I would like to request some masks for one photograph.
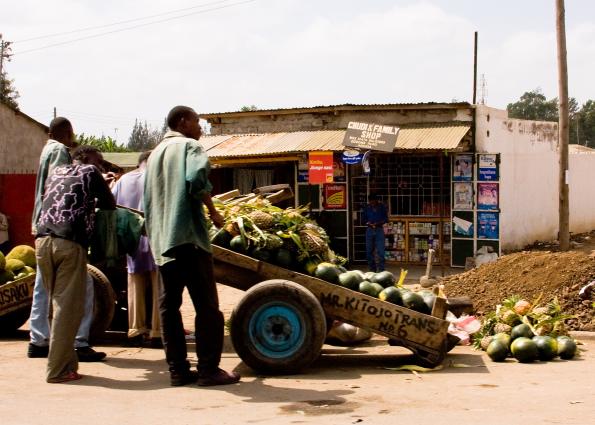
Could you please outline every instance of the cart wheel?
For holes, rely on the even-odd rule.
[[[100,338],[110,325],[114,315],[116,297],[109,280],[99,269],[91,265],[87,265],[88,274],[92,277],[94,284],[94,312],[90,332],[90,339],[93,340]]]
[[[1,317],[0,318],[0,335],[4,336],[12,334],[16,332],[28,319],[30,315],[30,305],[28,307],[15,311],[9,313]]]
[[[319,355],[326,336],[326,323],[324,311],[315,296],[302,286],[290,281],[276,279],[262,282],[251,288],[235,308],[232,314],[231,325],[231,339],[236,352],[246,364],[257,371],[273,374],[291,374],[309,366]]]

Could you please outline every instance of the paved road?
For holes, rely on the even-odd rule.
[[[25,329],[17,338],[0,340],[0,412],[2,425],[137,424],[295,424],[307,423],[344,424],[508,424],[595,424],[595,340],[585,341],[593,347],[578,360],[528,364],[519,364],[511,360],[504,363],[493,363],[483,354],[466,347],[457,347],[447,358],[443,370],[422,374],[386,370],[411,361],[405,349],[388,346],[383,338],[375,338],[364,346],[349,348],[325,346],[323,355],[305,375],[270,377],[257,376],[244,366],[227,342],[222,367],[238,370],[244,377],[240,384],[221,388],[169,387],[162,350],[124,348],[117,346],[99,346],[108,353],[108,361],[96,364],[81,364],[82,380],[72,384],[52,385],[44,383],[45,359],[29,359],[25,357],[27,342]],[[221,295],[223,308],[227,313],[240,294],[224,289]],[[187,309],[184,316],[187,322],[191,316]]]

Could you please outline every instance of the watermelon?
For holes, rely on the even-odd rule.
[[[377,283],[374,283],[369,281],[363,280],[359,285],[359,292],[363,293],[376,298],[380,293],[383,289],[382,286]]]
[[[241,235],[236,235],[238,236],[233,237],[230,242],[230,247],[233,251],[241,253],[246,253],[248,249],[248,247]]]
[[[383,271],[373,275],[369,280],[374,283],[378,283],[379,284],[384,288],[386,288],[395,284],[396,280],[394,275],[389,271]]]
[[[281,267],[290,269],[293,265],[294,261],[293,255],[288,249],[281,248],[274,254],[272,259],[274,263]]]
[[[347,271],[349,272],[341,273],[338,277],[338,284],[349,289],[358,291],[359,285],[363,280],[361,275],[354,271]]]
[[[314,275],[318,278],[332,283],[338,283],[338,278],[341,273],[335,264],[324,262],[317,265]]]
[[[393,286],[388,287],[383,289],[378,296],[380,300],[389,302],[398,305],[403,305],[402,297],[401,293],[397,288]]]
[[[431,312],[425,302],[421,295],[411,291],[402,293],[403,306],[410,309],[417,311],[421,313],[428,314]]]
[[[510,349],[513,356],[517,360],[522,363],[526,363],[534,361],[538,358],[538,349],[536,343],[532,340],[526,337],[517,337],[512,343]]]

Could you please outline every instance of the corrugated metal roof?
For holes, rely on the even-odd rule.
[[[140,152],[124,152],[120,153],[106,152],[101,154],[105,160],[111,162],[111,163],[123,168],[136,168],[138,164],[138,159],[140,155]]]
[[[352,104],[326,105],[299,107],[264,109],[260,109],[245,111],[233,111],[213,113],[199,113],[200,116],[206,119],[211,118],[215,118],[220,116],[241,115],[249,116],[268,114],[279,114],[294,113],[299,111],[312,112],[331,110],[351,110],[355,109],[360,110],[389,109],[409,109],[418,107],[421,108],[463,108],[473,106],[469,103],[465,102],[421,102],[417,103],[398,103],[376,104]]]
[[[346,130],[321,130],[319,131],[309,131],[221,136],[206,136],[200,139],[202,144],[212,146],[206,150],[211,158],[220,158],[260,156],[288,153],[298,153],[312,151],[344,151],[343,141]],[[420,126],[401,128],[397,140],[396,149],[405,150],[447,150],[457,148],[461,141],[470,130],[470,125],[466,124],[432,124]],[[217,144],[218,140],[223,140]]]

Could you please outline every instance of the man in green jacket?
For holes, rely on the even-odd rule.
[[[217,292],[213,274],[213,262],[203,205],[207,207],[212,222],[218,227],[223,226],[223,218],[214,207],[210,194],[212,187],[208,177],[210,169],[209,159],[198,141],[202,133],[198,116],[194,110],[185,106],[177,106],[168,113],[167,123],[170,130],[150,155],[146,170],[144,191],[145,225],[154,257],[162,276],[162,284],[160,288],[160,310],[163,342],[170,373],[170,382],[173,387],[198,381],[200,386],[222,385],[236,383],[240,378],[238,374],[225,371],[219,368],[223,343],[224,319],[219,307]],[[188,288],[196,313],[195,323],[197,340],[198,371],[191,371],[187,356],[187,349],[180,311],[184,286]]]

